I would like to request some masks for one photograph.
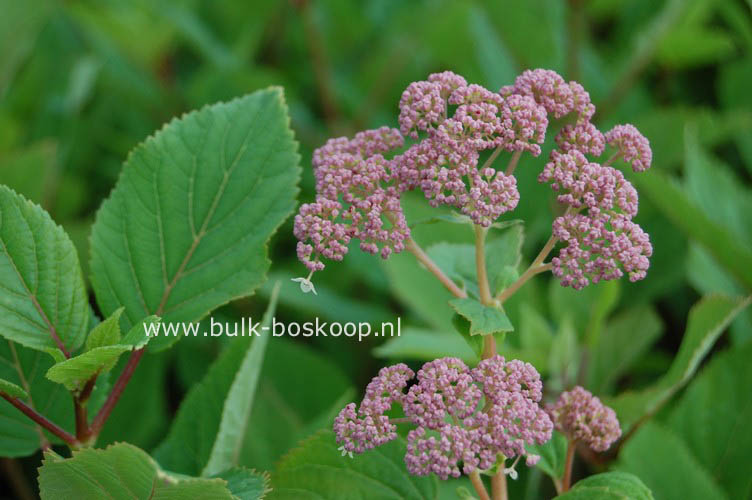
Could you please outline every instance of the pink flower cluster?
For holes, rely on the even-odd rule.
[[[409,237],[409,231],[400,203],[400,191],[392,181],[390,162],[382,155],[402,146],[404,141],[398,130],[383,128],[361,132],[350,140],[344,137],[331,139],[323,146],[314,152],[313,161],[317,195],[316,201],[301,206],[294,222],[294,234],[298,238],[297,253],[299,259],[313,272],[324,268],[321,257],[337,261],[342,260],[347,251],[347,246],[351,239],[359,239],[361,250],[387,258],[393,252],[401,252],[404,248],[404,240]]]
[[[566,435],[569,439],[582,442],[595,451],[602,452],[608,449],[621,435],[620,426],[614,410],[606,406],[596,397],[579,385],[571,390],[563,393],[555,403],[547,407],[556,428]]]
[[[555,138],[557,146],[539,177],[540,182],[549,183],[558,194],[557,200],[568,207],[567,212],[553,222],[553,235],[566,245],[552,261],[552,272],[559,278],[562,285],[579,289],[602,280],[617,279],[626,273],[633,282],[645,277],[652,251],[648,236],[632,219],[638,212],[638,194],[622,173],[608,164],[620,157],[631,164],[634,171],[642,171],[650,166],[652,155],[647,139],[632,125],[618,125],[604,135],[590,122],[595,110],[587,92],[576,82],[566,82],[553,71],[539,69],[525,72],[518,77],[513,85],[502,88],[500,93],[505,96],[521,95],[531,97],[557,119],[572,113],[576,116],[574,123],[565,124]],[[603,154],[607,143],[617,150],[612,159],[603,164],[590,161],[585,155],[597,157]]]
[[[653,157],[648,140],[631,125],[618,125],[604,135],[590,121],[596,110],[586,90],[577,82],[567,82],[554,71],[538,69],[525,71],[510,85],[493,92],[449,71],[429,75],[428,80],[410,83],[399,101],[399,130],[386,127],[357,133],[354,138],[336,137],[314,152],[313,161],[317,195],[315,202],[302,205],[295,219],[294,232],[298,239],[297,256],[312,272],[324,269],[323,259],[342,261],[352,239],[358,239],[362,250],[385,258],[404,249],[410,234],[400,202],[402,192],[420,189],[433,207],[446,206],[458,209],[476,224],[487,227],[501,215],[515,209],[520,199],[515,176],[478,163],[487,151],[540,154],[550,120],[575,116],[555,135],[556,146],[538,181],[549,183],[569,210],[553,222],[553,233],[565,246],[552,261],[552,270],[564,286],[579,288],[607,279],[615,279],[627,274],[632,281],[645,277],[652,251],[648,236],[632,220],[638,209],[637,190],[610,163],[621,157],[637,172],[649,168]],[[603,165],[587,158],[602,156],[607,144],[617,151]],[[416,141],[402,152],[405,135]]]
[[[534,465],[540,457],[527,453],[525,444],[543,444],[551,438],[553,423],[548,415],[539,404],[542,396],[542,385],[539,374],[532,365],[517,360],[507,361],[500,355],[480,362],[472,371],[458,358],[441,358],[425,364],[417,374],[417,383],[403,392],[412,373],[404,364],[384,368],[369,385],[357,413],[354,404],[347,405],[335,419],[334,430],[343,452],[361,452],[396,438],[395,428],[384,414],[396,402],[401,404],[406,418],[417,427],[408,432],[405,462],[409,472],[416,475],[434,474],[444,479],[491,468],[498,461],[525,455],[527,465]]]
[[[515,177],[488,167],[478,167],[480,151],[499,148],[508,151],[529,151],[535,155],[540,154],[540,145],[544,140],[548,122],[545,110],[530,97],[514,96],[506,98],[481,86],[467,83],[462,77],[451,72],[431,74],[427,80],[410,84],[401,97],[399,121],[401,133],[418,141],[406,151],[393,159],[393,172],[404,190],[420,188],[432,206],[446,205],[456,208],[472,219],[474,223],[487,227],[502,214],[516,208],[519,198]],[[450,117],[450,107],[454,109]]]

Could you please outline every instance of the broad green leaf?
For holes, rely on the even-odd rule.
[[[169,409],[169,403],[164,396],[170,392],[169,382],[170,372],[167,356],[147,354],[142,358],[130,381],[98,437],[97,444],[103,447],[113,443],[126,441],[143,449],[151,450],[163,440],[167,432],[172,415]],[[129,355],[124,355],[112,373],[119,372],[127,362]]]
[[[250,295],[264,280],[269,266],[266,245],[270,236],[292,211],[299,177],[298,156],[281,90],[273,87],[231,101],[202,108],[173,121],[135,148],[126,161],[119,182],[98,212],[91,239],[91,278],[97,301],[106,315],[124,305],[123,323],[128,327],[145,316],[158,315],[166,322],[194,322],[228,301]],[[161,336],[153,344],[158,348],[168,346],[180,337]]]
[[[560,324],[557,332],[553,339],[548,360],[548,369],[551,379],[549,382],[551,388],[558,390],[563,390],[573,384],[579,368],[580,358],[580,354],[577,341],[577,335],[572,322],[569,318],[565,318]]]
[[[526,448],[530,453],[539,455],[541,457],[536,466],[555,481],[560,480],[564,474],[565,462],[568,443],[567,438],[561,433],[555,430],[552,435],[552,439],[543,445],[527,445]]]
[[[623,472],[608,472],[590,476],[578,482],[567,492],[554,498],[565,500],[653,500],[653,495],[648,487],[635,475]]]
[[[651,416],[691,379],[700,363],[717,339],[733,319],[752,302],[752,298],[734,299],[719,295],[708,295],[695,304],[690,311],[687,326],[680,348],[669,370],[663,377],[650,387],[637,391],[626,392],[610,400],[609,405],[614,408],[619,418],[624,433],[643,417]]]
[[[663,330],[662,321],[652,307],[645,305],[638,305],[615,316],[607,323],[599,340],[589,358],[588,387],[596,393],[600,394],[606,392],[615,384],[619,377],[626,373],[635,361],[648,350],[660,336]]]
[[[438,329],[451,330],[452,309],[445,307],[436,308],[436,304],[446,304],[453,296],[439,283],[437,279],[417,262],[414,256],[404,252],[392,256],[382,264],[389,279],[391,289],[395,296],[409,309],[429,325]]]
[[[470,334],[472,326],[470,321],[460,314],[455,314],[452,318],[452,322],[456,332],[459,333],[462,338],[475,354],[472,360],[472,364],[476,363],[482,358],[484,339],[482,335],[474,335]]]
[[[5,186],[0,186],[0,305],[0,336],[34,349],[58,348],[61,344],[69,352],[78,348],[83,342],[89,318],[89,306],[75,248],[61,227],[56,225],[45,211]]]
[[[378,357],[399,360],[413,359],[423,361],[429,361],[441,357],[452,356],[457,357],[468,363],[477,362],[477,357],[469,346],[455,333],[408,327],[403,329],[401,336],[391,338],[373,350],[373,354]]]
[[[668,420],[672,430],[683,439],[698,461],[702,464],[717,483],[724,488],[729,498],[749,498],[752,493],[752,476],[748,472],[748,466],[752,458],[752,436],[748,424],[752,419],[752,365],[749,361],[752,354],[752,341],[715,356],[690,385],[673,410]]]
[[[271,332],[268,327],[275,312],[278,293],[278,288],[273,293],[259,330],[260,335],[256,337],[239,337],[232,342],[210,368],[203,380],[192,388],[183,401],[174,420],[168,436],[155,451],[155,456],[159,463],[172,471],[192,475],[211,476],[238,464],[238,459],[248,427],[266,348]]]
[[[269,470],[273,469],[279,459],[302,440],[318,430],[330,428],[335,417],[344,406],[355,399],[356,393],[349,379],[336,363],[308,346],[285,338],[272,339],[267,349],[267,361],[262,368],[262,374],[239,461],[243,465]]]
[[[282,459],[272,477],[272,491],[268,497],[273,500],[290,499],[301,500],[306,499],[339,498],[344,491],[351,497],[364,500],[413,499],[435,499],[437,494],[436,478],[409,475],[404,465],[405,443],[399,439],[352,458],[340,455],[333,431],[321,431],[308,439]]]
[[[547,357],[551,351],[554,335],[548,322],[539,312],[524,302],[520,308],[520,323],[519,332],[520,344],[523,349],[530,350],[536,350],[540,352],[542,356]]]
[[[655,494],[657,498],[664,500],[682,500],[693,498],[708,500],[723,500],[727,497],[712,478],[707,470],[703,468],[687,447],[685,443],[668,429],[653,422],[648,422],[624,445],[620,452],[618,465],[619,469],[638,475]]]
[[[74,412],[71,395],[63,386],[47,379],[44,375],[54,362],[53,358],[47,353],[25,347],[0,338],[0,379],[7,381],[23,389],[27,393],[23,397],[19,396],[24,402],[64,429],[72,432],[74,428]],[[26,416],[4,399],[0,399],[0,456],[11,457],[32,455],[45,443],[57,443],[61,442],[58,438],[44,431]],[[109,386],[107,377],[103,376],[98,379],[88,403],[90,413],[95,413],[106,397]],[[50,351],[60,353],[56,349]]]
[[[514,329],[506,314],[500,310],[494,307],[484,305],[476,300],[467,298],[458,298],[448,301],[452,308],[471,323],[469,335],[488,335],[496,333],[513,331]]]
[[[269,484],[270,478],[268,472],[260,473],[244,467],[235,467],[213,476],[227,481],[227,488],[233,496],[240,500],[258,500],[263,498],[270,490]]]
[[[199,498],[226,499],[230,500],[234,498],[227,487],[228,482],[223,479],[202,479],[173,476],[161,470],[157,464],[147,453],[132,445],[124,443],[119,443],[103,449],[84,448],[73,453],[71,458],[64,459],[50,452],[46,453],[39,471],[38,481],[42,500],[58,500],[62,498],[74,498],[78,500],[97,500],[102,498],[121,499],[150,499],[193,500]]]
[[[86,339],[85,347],[87,351],[100,347],[109,346],[120,343],[121,335],[119,321],[124,308],[121,307],[116,310],[106,319],[93,328]]]
[[[730,273],[738,278],[747,288],[752,289],[752,250],[742,244],[725,228],[715,223],[699,208],[688,197],[677,184],[663,174],[653,171],[640,176],[634,177],[638,190],[651,200],[663,213],[667,218],[710,252]]]
[[[8,381],[4,379],[0,379],[0,392],[12,398],[28,399],[28,394],[23,388],[16,384]]]
[[[486,265],[490,288],[494,295],[514,282],[518,277],[518,272],[521,260],[521,252],[524,239],[524,226],[520,224],[514,224],[504,230],[501,234],[497,235],[495,231],[490,232],[486,244]]]
[[[440,242],[429,247],[426,251],[429,256],[436,264],[448,277],[476,295],[478,294],[475,258],[475,250],[474,245],[461,243],[456,243]]]
[[[122,353],[132,350],[132,346],[120,345],[112,345],[95,348],[79,355],[55,364],[46,373],[47,378],[57,383],[62,384],[70,391],[82,389],[87,380],[100,373],[109,371],[115,364]]]
[[[134,326],[124,338],[120,339],[120,332],[117,324],[120,314],[116,312],[109,318],[95,327],[95,344],[118,338],[118,343],[111,345],[104,345],[92,348],[81,354],[58,362],[49,369],[46,375],[48,379],[64,385],[67,389],[72,391],[82,389],[85,383],[96,375],[110,371],[123,353],[144,347],[152,337],[144,334],[144,324],[159,323],[159,318],[151,316]]]

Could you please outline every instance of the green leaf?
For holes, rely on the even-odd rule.
[[[615,384],[619,377],[628,372],[633,363],[641,357],[655,342],[660,336],[663,330],[662,321],[652,307],[645,305],[639,305],[625,311],[614,317],[607,323],[601,336],[591,355],[588,376],[589,382],[588,386],[597,394],[606,392]]]
[[[45,211],[5,186],[0,186],[0,287],[2,291],[0,298],[0,336],[34,349],[58,348],[60,343],[70,352],[79,347],[84,339],[89,317],[89,307],[84,284],[75,248],[61,227],[56,225]]]
[[[749,498],[752,493],[752,476],[748,472],[748,466],[752,461],[752,435],[747,424],[752,420],[752,365],[749,361],[752,356],[752,341],[744,345],[716,355],[691,384],[675,407],[668,420],[672,430],[682,437],[696,458],[707,470],[716,482],[724,488],[729,498]]]
[[[565,461],[568,444],[567,438],[561,433],[555,430],[552,435],[552,439],[543,445],[527,445],[526,448],[530,453],[539,455],[541,457],[536,466],[555,481],[560,480],[564,474]]]
[[[689,450],[684,442],[669,430],[653,422],[648,422],[628,441],[620,451],[618,468],[638,475],[655,494],[657,498],[664,500],[684,500],[690,498],[696,498],[706,500],[722,500],[727,497]]]
[[[686,330],[680,348],[668,372],[655,384],[639,391],[626,392],[610,400],[608,404],[614,408],[619,418],[622,428],[626,434],[631,427],[642,418],[653,414],[680,389],[685,385],[694,374],[699,364],[731,321],[752,302],[752,297],[744,299],[733,299],[719,295],[708,295],[695,304],[690,311]]]
[[[565,500],[650,500],[654,498],[650,490],[637,476],[622,472],[607,472],[588,477],[578,482],[567,492],[554,498]]]
[[[121,340],[117,344],[95,347],[79,355],[58,362],[47,371],[46,377],[55,382],[62,384],[70,391],[80,390],[88,380],[99,374],[108,372],[113,368],[123,353],[144,347],[152,337],[144,334],[144,324],[159,323],[159,319],[155,316],[150,316],[132,328],[130,332]],[[109,318],[98,325],[93,332],[97,335],[94,343],[106,342],[110,339],[119,338],[120,332],[117,324],[120,314],[116,312]]]
[[[478,359],[472,348],[455,334],[451,332],[437,331],[411,327],[403,328],[401,337],[391,337],[385,342],[372,350],[375,357],[399,360],[412,359],[423,361],[429,361],[441,357],[452,356],[457,357],[468,363],[474,362]]]
[[[252,294],[264,280],[269,266],[266,245],[270,237],[293,209],[299,175],[297,145],[293,138],[281,89],[272,87],[229,102],[205,107],[172,121],[133,150],[126,161],[119,182],[98,212],[91,236],[91,260],[92,284],[101,310],[108,315],[119,307],[125,306],[124,323],[128,328],[143,317],[156,314],[166,322],[195,322],[222,304]],[[159,349],[174,343],[179,337],[160,336],[153,344]]]
[[[455,329],[470,348],[471,348],[475,355],[472,359],[472,364],[476,363],[482,358],[484,340],[482,335],[471,335],[471,323],[464,317],[459,314],[454,314],[452,318],[452,322]]]
[[[406,446],[403,440],[399,439],[352,458],[340,456],[333,432],[327,430],[319,432],[303,442],[283,459],[272,476],[272,491],[268,498],[273,500],[290,499],[300,500],[307,499],[340,498],[343,491],[350,497],[365,500],[412,499],[435,499],[437,495],[436,477],[419,477],[408,474],[404,464]]]
[[[426,251],[429,256],[446,275],[451,279],[477,295],[478,291],[477,283],[474,245],[461,243],[456,243],[440,242],[429,247]]]
[[[192,388],[182,402],[167,438],[155,451],[155,456],[160,464],[173,471],[191,475],[211,476],[236,465],[247,430],[266,348],[271,332],[268,328],[275,310],[279,290],[277,287],[271,298],[257,337],[237,337],[210,368],[203,380]]]
[[[81,500],[108,498],[115,499],[145,499],[158,498],[180,500],[193,500],[197,498],[230,499],[234,498],[227,488],[227,482],[222,479],[202,479],[177,477],[164,472],[148,454],[136,447],[125,443],[119,443],[103,449],[86,448],[73,452],[72,458],[64,459],[51,453],[47,452],[39,470],[38,481],[42,500],[57,500],[61,498],[73,498]]]
[[[382,264],[389,279],[391,291],[404,304],[406,308],[414,313],[429,325],[435,328],[450,331],[452,313],[451,309],[445,307],[437,308],[435,304],[444,304],[454,296],[444,288],[433,275],[419,264],[412,255],[401,253],[392,256]]]
[[[566,318],[560,323],[558,331],[553,340],[548,360],[548,369],[552,378],[549,382],[552,388],[563,390],[574,382],[579,367],[580,357],[577,340],[577,335],[572,322],[569,318]]]
[[[277,462],[303,439],[321,429],[330,428],[335,417],[344,406],[355,398],[356,393],[349,378],[332,360],[307,345],[284,338],[278,338],[269,343],[266,359],[271,361],[264,364],[256,398],[245,438],[238,463],[268,470],[273,469]]]
[[[109,346],[120,343],[121,335],[119,323],[120,317],[124,309],[121,307],[116,310],[106,319],[93,328],[86,339],[85,347],[87,351],[100,347]]]
[[[18,385],[8,381],[4,379],[0,379],[0,392],[12,398],[28,399],[28,394],[23,388]]]
[[[495,232],[491,232],[486,243],[486,265],[490,288],[493,295],[510,285],[518,278],[522,246],[524,239],[524,226],[520,224],[514,224],[504,230],[500,235],[496,236]]]
[[[514,330],[514,329],[509,319],[504,312],[494,307],[486,306],[476,300],[467,298],[458,298],[448,301],[452,308],[471,323],[470,331],[470,335],[488,335],[501,332],[509,332]]]
[[[0,378],[23,389],[26,394],[18,397],[30,406],[63,428],[70,431],[74,428],[72,399],[69,392],[62,386],[47,379],[44,375],[54,362],[53,358],[44,352],[24,347],[4,339],[0,339]],[[60,440],[44,431],[19,410],[3,399],[0,399],[0,456],[17,457],[31,455],[47,442],[58,443]],[[109,385],[106,377],[99,377],[88,404],[90,412],[95,412],[104,400]]]
[[[269,484],[270,478],[267,472],[261,473],[244,467],[234,467],[212,477],[224,479],[227,483],[227,488],[232,495],[240,500],[258,500],[263,498],[270,490]]]
[[[98,347],[66,360],[55,364],[46,373],[47,378],[57,383],[62,384],[70,391],[82,389],[87,380],[98,374],[111,370],[122,353],[132,350],[132,346],[120,345]]]
[[[730,273],[738,278],[748,289],[752,289],[752,250],[740,244],[738,240],[725,228],[715,223],[699,208],[692,202],[676,183],[661,173],[652,171],[640,176],[633,177],[639,191],[651,200],[663,213],[667,218],[710,252]]]

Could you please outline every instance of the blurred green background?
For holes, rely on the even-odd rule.
[[[297,0],[293,1],[145,0],[0,0],[0,180],[40,204],[71,234],[86,269],[88,236],[96,209],[115,183],[129,150],[170,119],[192,109],[272,85],[284,87],[304,166],[301,202],[313,199],[311,152],[329,137],[396,123],[398,98],[408,83],[447,68],[495,91],[526,68],[550,68],[585,85],[597,107],[596,122],[602,131],[624,121],[635,124],[652,143],[653,169],[671,180],[670,194],[646,177],[633,179],[642,194],[638,221],[651,236],[655,251],[647,279],[634,285],[625,280],[591,287],[578,294],[540,276],[510,303],[509,313],[519,330],[538,332],[524,339],[511,334],[505,350],[535,363],[555,391],[579,379],[601,396],[643,385],[665,372],[680,343],[690,307],[705,292],[744,293],[748,285],[714,257],[707,240],[708,227],[717,228],[743,249],[752,248],[752,3],[741,0],[531,0],[524,2],[449,0]],[[274,340],[270,345],[243,463],[266,471],[301,438],[329,423],[336,409],[356,397],[387,358],[416,362],[447,354],[471,357],[471,351],[451,329],[443,292],[404,254],[385,263],[354,248],[343,263],[330,265],[315,277],[319,296],[303,295],[289,279],[305,273],[296,259],[290,220],[273,239],[271,280],[256,297],[225,307],[217,316],[260,315],[274,279],[284,281],[278,320],[394,321],[400,315],[404,334],[399,340]],[[100,441],[127,440],[148,450],[159,442],[184,392],[201,377],[223,343],[215,339],[186,339],[170,352],[146,357]],[[553,202],[550,189],[535,182],[547,152],[541,158],[526,158],[517,170],[522,200],[513,217],[525,220],[523,253],[529,260],[549,235]],[[450,224],[416,226],[414,236],[425,248],[440,241],[469,242],[467,229]],[[717,347],[739,347],[752,340],[752,312],[738,317]],[[609,357],[589,363],[584,353],[606,335],[616,340]],[[433,213],[418,196],[404,200],[409,222]],[[39,457],[22,462],[32,479]],[[517,484],[535,498],[524,478]]]

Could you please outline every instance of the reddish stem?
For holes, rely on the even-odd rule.
[[[574,441],[570,440],[568,444],[566,455],[565,464],[565,471],[562,483],[562,492],[565,492],[569,490],[571,485],[573,462],[576,446]]]
[[[17,398],[8,395],[4,393],[0,393],[0,396],[6,400],[15,407],[39,425],[64,441],[73,448],[79,445],[79,443],[75,437],[42,415],[22,401]]]
[[[132,352],[132,353],[125,367],[116,382],[106,401],[95,417],[90,428],[90,436],[97,436],[117,403],[134,372],[139,362],[145,351],[143,348]]]

